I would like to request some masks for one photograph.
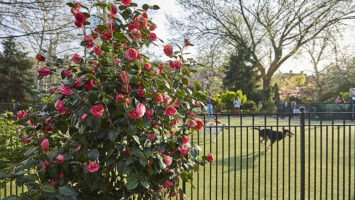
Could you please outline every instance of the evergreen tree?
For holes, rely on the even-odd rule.
[[[260,99],[260,95],[257,94],[261,93],[257,91],[258,86],[257,82],[260,78],[255,70],[254,66],[256,62],[252,59],[250,50],[240,46],[235,53],[231,55],[229,61],[229,65],[227,66],[227,70],[226,75],[223,81],[224,85],[227,90],[233,91],[242,90],[246,94],[248,98],[256,101]]]
[[[9,38],[2,42],[2,44],[4,49],[2,53],[0,53],[0,90],[1,102],[7,102],[5,103],[16,101],[16,102],[21,101],[32,98],[31,90],[34,84],[32,68],[33,62],[26,57],[26,53],[19,51],[17,48],[16,42],[13,38]]]

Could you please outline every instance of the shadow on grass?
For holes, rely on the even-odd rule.
[[[246,155],[241,155],[241,156],[219,159],[216,163],[217,166],[223,166],[228,168],[229,165],[229,168],[230,166],[229,171],[238,171],[247,169],[251,169],[257,166],[257,162],[256,161],[261,158],[259,157],[265,156],[265,152],[264,151],[260,152],[259,151],[257,152],[250,153]],[[228,172],[228,170],[226,171],[223,172]]]

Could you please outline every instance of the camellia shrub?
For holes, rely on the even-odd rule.
[[[200,100],[195,98],[194,91],[189,86],[188,78],[193,71],[192,61],[182,58],[183,50],[192,44],[186,39],[183,45],[162,45],[161,51],[166,63],[150,62],[148,57],[141,52],[152,44],[158,45],[159,40],[154,31],[156,26],[149,18],[148,13],[160,7],[145,4],[140,8],[129,0],[119,1],[91,1],[91,5],[84,5],[80,3],[69,3],[76,27],[82,29],[84,35],[81,44],[85,52],[75,52],[71,59],[71,65],[61,70],[62,80],[57,86],[49,90],[47,99],[53,99],[40,108],[33,107],[18,112],[18,120],[23,126],[20,136],[27,149],[24,161],[9,169],[10,173],[5,178],[15,178],[19,185],[25,184],[27,191],[20,196],[24,199],[160,199],[177,196],[183,199],[184,195],[180,188],[183,181],[191,181],[193,170],[198,170],[199,166],[213,161],[213,154],[198,156],[199,147],[190,141],[190,135],[203,127],[202,121],[194,116],[196,112],[201,112]],[[36,57],[43,65],[38,71],[40,79],[54,73],[54,65],[46,66],[46,55],[38,53]],[[98,25],[91,25],[100,21]]]

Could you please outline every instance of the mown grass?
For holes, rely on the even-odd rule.
[[[213,142],[214,137],[208,139],[209,130],[205,130],[199,135],[194,136],[193,141],[201,146],[202,150],[201,154],[207,155],[211,151],[215,156],[215,162],[201,169],[198,173],[194,174],[193,186],[187,183],[186,192],[189,199],[274,199],[278,198],[293,199],[300,199],[301,170],[300,143],[300,123],[299,118],[283,119],[268,116],[252,117],[234,117],[229,118],[223,117],[218,119],[231,125],[230,129],[225,129],[218,138],[216,143]],[[305,193],[306,199],[353,199],[355,195],[355,127],[354,122],[336,121],[316,121],[306,120],[305,133],[305,165],[306,169],[305,176]],[[283,127],[292,131],[295,135],[274,144],[269,151],[265,151],[265,147],[259,143],[258,130],[253,129],[252,126],[282,131]]]

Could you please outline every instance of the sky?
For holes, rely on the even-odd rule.
[[[155,0],[153,3],[160,6],[160,10],[154,11],[150,14],[154,23],[156,23],[158,27],[156,31],[155,31],[159,38],[167,42],[169,38],[169,27],[168,22],[165,15],[172,15],[177,18],[183,10],[176,4],[174,0]],[[293,57],[288,60],[280,67],[279,71],[284,72],[290,72],[292,69],[292,72],[297,73],[303,72],[309,74],[313,74],[313,68],[307,57],[302,54],[300,54],[295,57]],[[355,40],[352,33],[355,29],[354,23],[352,27],[347,27],[350,29],[344,33],[344,41],[341,43],[343,51],[350,55],[355,55]],[[144,0],[140,2],[148,2],[150,5],[152,1],[151,1]],[[196,52],[196,49],[191,52]],[[194,43],[194,41],[191,42]]]

